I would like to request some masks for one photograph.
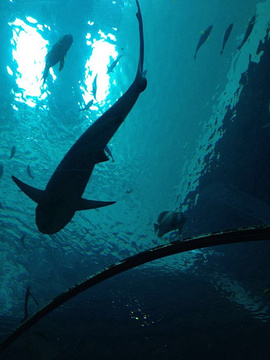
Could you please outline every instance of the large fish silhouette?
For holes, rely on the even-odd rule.
[[[138,11],[136,15],[139,23],[140,43],[140,50],[137,73],[133,82],[126,92],[121,96],[115,104],[111,107],[95,122],[82,135],[74,144],[64,157],[53,174],[44,191],[30,186],[13,176],[11,177],[14,181],[23,192],[38,204],[36,210],[36,223],[39,231],[45,234],[52,234],[56,233],[66,226],[73,217],[76,211],[82,210],[93,209],[113,204],[115,202],[108,202],[89,200],[82,198],[86,186],[94,168],[95,164],[109,160],[104,151],[107,144],[120,126],[135,104],[141,92],[145,90],[147,83],[143,69],[144,53],[143,23],[139,4],[136,0]]]
[[[49,70],[50,68],[55,65],[59,62],[60,63],[59,67],[59,71],[61,71],[62,70],[64,66],[64,62],[66,54],[73,42],[73,38],[71,34],[69,34],[60,38],[58,41],[48,53],[46,56],[46,62],[45,67],[42,78],[43,80],[43,84],[45,83],[47,76],[48,78]]]

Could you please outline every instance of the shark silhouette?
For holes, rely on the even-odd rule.
[[[13,175],[12,178],[19,188],[29,197],[38,204],[36,208],[36,223],[39,231],[45,234],[52,234],[56,233],[65,227],[73,217],[76,211],[82,210],[93,209],[113,204],[115,202],[108,202],[89,200],[82,198],[83,193],[94,168],[95,164],[109,160],[104,151],[107,144],[120,126],[135,104],[141,92],[146,89],[147,83],[143,69],[144,55],[144,42],[142,17],[138,0],[136,0],[138,11],[136,15],[139,23],[140,47],[138,66],[137,72],[133,82],[125,93],[119,98],[115,104],[111,107],[83,133],[66,154],[56,169],[44,190],[37,189],[22,182]]]

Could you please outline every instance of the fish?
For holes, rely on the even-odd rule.
[[[109,156],[111,157],[113,163],[115,161],[111,151],[109,147],[106,145],[104,150],[108,155]]]
[[[180,235],[182,228],[186,220],[186,219],[182,212],[164,211],[158,216],[157,223],[154,224],[154,229],[157,234],[158,237],[161,237],[167,233],[173,230],[177,230],[178,229]]]
[[[97,86],[97,78],[98,74],[96,74],[92,84],[92,93],[95,100],[96,100]]]
[[[41,190],[25,183],[12,175],[12,178],[15,183],[27,196],[37,203],[36,212],[36,224],[39,231],[45,234],[55,234],[65,227],[71,220],[77,211],[94,209],[114,204],[116,201],[102,201],[88,200],[82,197],[95,165],[109,160],[104,151],[106,146],[132,109],[140,95],[147,87],[146,71],[143,70],[144,56],[144,47],[143,24],[139,2],[136,0],[137,8],[137,17],[139,28],[139,55],[137,71],[134,80],[124,94],[102,115],[89,127],[73,145],[61,161],[48,182],[45,190]]]
[[[89,110],[89,109],[93,104],[93,99],[91,100],[86,104],[84,108],[78,110],[81,111]]]
[[[15,154],[16,151],[16,147],[14,145],[11,149],[11,153],[9,159],[9,160],[13,158]]]
[[[20,241],[23,247],[28,251],[28,249],[25,244],[25,242],[26,234],[24,234],[20,237]]]
[[[29,317],[28,308],[29,297],[31,296],[37,306],[39,306],[39,302],[36,299],[32,294],[30,291],[30,286],[28,286],[26,290],[25,296],[24,309],[24,318],[20,321],[22,322],[26,321],[28,318]]]
[[[69,34],[60,38],[58,41],[47,54],[46,57],[46,62],[45,67],[42,78],[43,80],[43,84],[44,84],[47,78],[49,73],[49,69],[55,65],[59,62],[60,63],[59,67],[59,71],[63,70],[65,57],[67,53],[73,42],[73,38],[71,34]]]
[[[241,43],[237,48],[239,50],[241,49],[248,39],[254,27],[256,19],[256,15],[254,15],[250,20],[247,27],[246,32],[243,39]]]
[[[32,175],[30,165],[27,165],[27,174],[28,174],[30,178],[34,179],[34,176]]]
[[[108,67],[107,70],[107,74],[111,73],[114,69],[118,63],[120,59],[123,55],[119,55]]]
[[[0,180],[3,175],[4,169],[4,168],[3,164],[0,164]]]
[[[231,23],[226,30],[224,34],[222,48],[220,52],[220,55],[222,55],[226,44],[228,40],[231,33],[233,27],[233,23]]]
[[[198,42],[198,44],[195,52],[194,59],[196,60],[197,53],[200,48],[205,42],[208,38],[212,30],[213,26],[211,24],[203,33],[200,38]]]

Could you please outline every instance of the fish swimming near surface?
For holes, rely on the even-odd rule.
[[[93,99],[91,100],[86,104],[84,108],[78,110],[80,111],[84,111],[89,110],[89,109],[93,104]]]
[[[226,30],[224,34],[222,48],[220,52],[221,56],[222,55],[226,44],[229,38],[233,27],[233,23],[231,23]]]
[[[96,74],[92,84],[92,93],[95,100],[96,100],[97,88],[97,78],[98,74]]]
[[[139,56],[137,72],[134,80],[126,92],[97,120],[85,131],[69,150],[60,163],[53,174],[44,190],[38,189],[24,183],[14,176],[12,178],[19,188],[28,196],[37,203],[36,212],[36,223],[39,231],[45,234],[52,234],[56,233],[65,227],[73,217],[76,211],[99,208],[113,204],[113,201],[103,201],[87,200],[82,197],[95,165],[108,160],[104,150],[107,144],[123,122],[135,104],[140,95],[147,87],[146,73],[143,69],[144,55],[144,48],[143,25],[140,7],[138,0],[136,0],[138,10],[136,14],[139,26],[140,44]]]
[[[27,174],[28,174],[30,178],[34,179],[34,175],[33,177],[31,170],[30,165],[27,165]]]
[[[123,55],[119,55],[108,67],[107,70],[107,74],[111,73],[114,69],[118,63],[120,59]]]
[[[115,161],[111,151],[109,147],[106,145],[104,150],[106,154],[107,152],[108,156],[110,156],[112,160],[113,163]]]
[[[47,54],[46,57],[46,62],[45,67],[42,78],[43,80],[43,84],[44,84],[49,73],[49,69],[55,65],[59,62],[60,63],[59,67],[59,71],[61,71],[62,70],[64,66],[64,62],[66,54],[73,42],[73,38],[71,34],[69,34],[60,38],[58,41]]]
[[[156,224],[154,224],[154,229],[157,234],[158,237],[161,237],[167,233],[173,230],[179,230],[179,234],[181,233],[182,229],[183,226],[186,220],[185,216],[181,212],[163,211],[159,216]]]
[[[198,44],[195,52],[194,59],[196,60],[198,50],[199,50],[201,46],[205,43],[209,36],[212,30],[213,26],[211,24],[203,33],[200,38],[198,42]]]
[[[256,19],[256,15],[254,15],[250,20],[247,27],[246,32],[243,39],[241,43],[237,48],[239,50],[241,49],[248,39],[254,27]]]
[[[14,145],[11,149],[11,151],[10,155],[9,160],[13,158],[15,154],[16,150],[16,148]]]
[[[3,175],[4,169],[3,164],[0,164],[0,180]]]

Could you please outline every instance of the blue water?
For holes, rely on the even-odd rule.
[[[0,56],[1,101],[0,134],[0,164],[4,166],[0,181],[0,260],[0,341],[17,327],[24,316],[25,291],[28,285],[40,305],[29,299],[28,309],[30,316],[59,294],[83,279],[122,259],[153,247],[179,239],[178,231],[173,231],[158,239],[153,226],[162,211],[183,211],[187,219],[181,238],[242,227],[270,223],[269,160],[269,83],[270,75],[267,65],[270,56],[269,43],[265,43],[264,52],[257,53],[258,44],[264,40],[269,23],[270,1],[211,0],[207,2],[172,0],[140,1],[143,19],[145,42],[145,66],[148,85],[126,119],[108,145],[115,159],[96,165],[84,194],[85,198],[117,202],[111,206],[77,213],[66,227],[55,235],[45,235],[39,232],[35,223],[35,203],[19,190],[10,178],[14,175],[31,186],[44,189],[55,169],[65,154],[85,130],[109,108],[128,88],[136,74],[139,51],[139,36],[135,0],[1,1]],[[269,359],[270,275],[269,264],[270,246],[268,240],[197,250],[165,258],[126,272],[83,293],[47,316],[19,339],[2,355],[3,359],[194,359]],[[43,87],[41,79],[45,64],[45,55],[62,35],[73,34],[73,43],[66,56],[63,70],[59,72],[56,64]],[[236,50],[244,36],[249,20],[255,13],[257,17],[253,31],[241,51]],[[199,50],[195,61],[193,57],[200,35],[210,25],[214,26],[209,38]],[[79,112],[92,97],[92,81],[97,72],[97,96],[89,110]],[[223,34],[231,22],[234,26],[223,55],[220,56]],[[112,73],[106,75],[106,68],[119,54],[123,55]],[[16,149],[14,156],[9,159],[13,145]],[[32,179],[27,172],[27,165],[31,167]]]

